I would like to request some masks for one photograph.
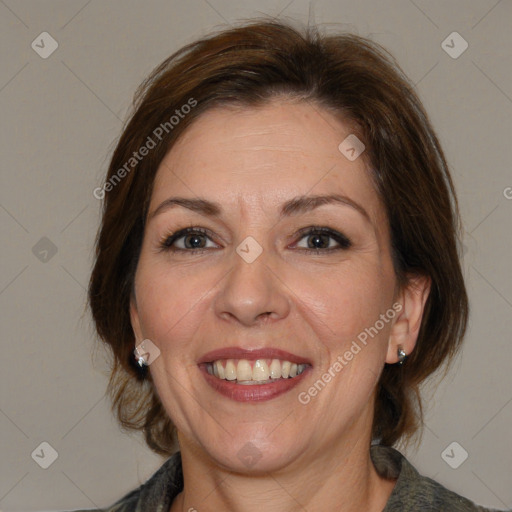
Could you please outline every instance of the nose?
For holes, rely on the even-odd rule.
[[[215,300],[215,311],[218,317],[228,321],[238,323],[248,327],[279,320],[284,318],[289,314],[290,308],[288,289],[280,278],[276,269],[271,268],[269,255],[264,249],[259,257],[250,263],[246,261],[235,252],[233,254],[233,264],[230,270],[222,282]]]

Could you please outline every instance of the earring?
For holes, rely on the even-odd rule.
[[[406,353],[402,345],[398,345],[397,352],[398,358],[398,362],[401,366],[403,364],[406,358]]]
[[[134,349],[134,354],[137,361],[137,362],[141,368],[143,368],[149,365],[149,364],[145,356],[148,355],[142,351],[144,351],[144,342],[141,343],[141,344]],[[140,351],[139,353],[139,348],[141,349],[142,353]]]

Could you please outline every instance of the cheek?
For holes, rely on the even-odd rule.
[[[204,304],[209,291],[214,287],[216,281],[212,276],[191,272],[182,272],[168,268],[164,265],[148,264],[141,263],[137,276],[137,304],[143,330],[144,336],[155,342],[163,352],[175,350],[182,344],[186,343],[204,320]]]
[[[309,317],[323,334],[322,339],[335,346],[343,345],[348,341],[354,339],[365,329],[373,325],[391,304],[392,292],[389,279],[379,272],[375,264],[364,265],[348,262],[342,268],[311,272],[304,271],[296,275],[295,285],[293,289],[295,295],[300,299],[297,303],[302,309],[303,315]]]

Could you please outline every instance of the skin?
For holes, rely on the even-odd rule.
[[[398,290],[392,264],[388,220],[361,157],[350,162],[337,148],[350,132],[347,126],[317,105],[279,100],[255,109],[211,109],[191,125],[163,160],[157,172],[136,279],[130,314],[137,343],[147,338],[160,348],[161,354],[150,366],[151,375],[164,407],[177,428],[184,470],[184,490],[171,505],[171,511],[287,511],[306,510],[382,511],[396,482],[379,477],[369,456],[375,387],[385,362],[396,363],[398,343],[410,354],[415,344],[429,287],[428,279],[415,278],[408,287]],[[207,384],[196,363],[205,352],[229,346],[248,348],[276,347],[310,359],[314,368],[301,384],[285,394],[266,402],[239,403],[220,395]],[[297,395],[312,386],[351,345],[352,341],[397,302],[403,307],[306,406],[300,403]],[[333,203],[280,219],[278,210],[285,201],[301,195],[324,195],[339,193],[362,205],[369,219],[352,207]],[[209,235],[199,235],[205,250],[186,249],[180,252],[161,251],[158,244],[172,232],[190,226],[206,228]],[[222,216],[215,218],[177,206],[151,216],[162,202],[173,196],[207,199],[221,204]],[[328,252],[324,247],[339,247],[334,238],[321,239],[316,254],[304,251],[316,235],[296,235],[299,229],[313,225],[328,227],[345,235],[353,242],[351,248]],[[235,250],[247,236],[253,237],[264,250],[254,262],[246,263]],[[247,442],[260,459],[250,468],[237,455]],[[174,245],[183,249],[194,235],[177,240]]]

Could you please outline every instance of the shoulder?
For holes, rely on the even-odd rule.
[[[372,460],[378,473],[384,477],[397,479],[395,487],[383,512],[498,512],[482,507],[446,488],[437,482],[427,477],[420,475],[401,453],[391,447],[377,446],[372,446],[371,451]]]
[[[181,453],[177,452],[164,462],[162,466],[144,483],[124,496],[113,504],[105,508],[99,509],[81,509],[68,512],[147,512],[152,511],[163,512],[167,512],[174,498],[183,488],[183,481],[181,461]]]

